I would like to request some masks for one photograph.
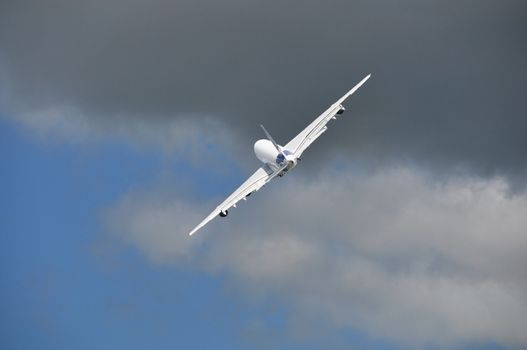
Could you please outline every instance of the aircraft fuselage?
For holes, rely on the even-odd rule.
[[[254,151],[257,158],[262,162],[270,167],[274,170],[282,167],[287,164],[286,168],[278,175],[282,177],[284,173],[292,169],[296,166],[298,160],[291,151],[285,149],[281,146],[279,146],[282,152],[281,153],[276,149],[271,141],[267,139],[261,139],[256,141],[254,145]]]

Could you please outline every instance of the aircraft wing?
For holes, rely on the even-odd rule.
[[[284,166],[276,170],[272,170],[269,166],[266,165],[261,167],[251,176],[222,203],[218,206],[198,225],[188,234],[192,235],[197,231],[204,226],[210,221],[220,214],[221,211],[225,211],[234,206],[241,200],[244,199],[252,193],[258,190],[262,187],[282,171],[287,166]]]
[[[327,128],[326,124],[332,119],[333,119],[342,106],[341,105],[344,101],[358,89],[370,78],[371,74],[370,74],[364,78],[354,87],[331,106],[288,143],[284,147],[284,148],[293,152],[296,157],[300,157],[303,152],[324,132],[325,132]]]

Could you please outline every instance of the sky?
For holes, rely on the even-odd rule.
[[[0,346],[7,349],[209,348],[232,349],[518,349],[527,347],[527,101],[524,88],[527,81],[527,6],[524,1],[313,1],[153,1],[127,0],[62,1],[8,0],[0,3]],[[187,233],[260,165],[252,152],[253,142],[264,137],[258,125],[263,123],[277,141],[284,144],[369,72],[373,77],[346,102],[347,111],[307,150],[299,167],[231,211],[227,219],[215,220],[190,239]]]

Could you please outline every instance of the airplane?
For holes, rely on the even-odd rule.
[[[223,202],[213,210],[211,214],[208,216],[189,233],[189,237],[217,216],[226,217],[230,208],[235,207],[240,200],[245,200],[253,193],[257,191],[277,176],[282,177],[296,166],[304,151],[321,135],[327,130],[326,124],[337,116],[343,114],[345,109],[342,103],[365,83],[370,78],[371,74],[369,74],[343,96],[333,104],[310,124],[295,137],[284,146],[281,146],[276,142],[263,125],[260,125],[268,139],[261,139],[255,142],[254,147],[254,152],[257,158],[264,164]]]

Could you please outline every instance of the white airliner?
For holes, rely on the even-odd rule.
[[[301,132],[284,146],[278,145],[264,127],[260,125],[267,137],[267,139],[258,140],[254,145],[254,150],[256,157],[265,164],[261,167],[251,176],[207,217],[188,234],[192,235],[197,231],[217,216],[226,217],[230,208],[235,207],[240,200],[244,200],[253,193],[257,191],[271,180],[277,176],[281,177],[287,172],[295,167],[303,152],[323,133],[327,130],[326,124],[337,116],[343,113],[345,109],[342,103],[359,88],[370,78],[371,74],[363,79],[348,92],[332,105]]]

